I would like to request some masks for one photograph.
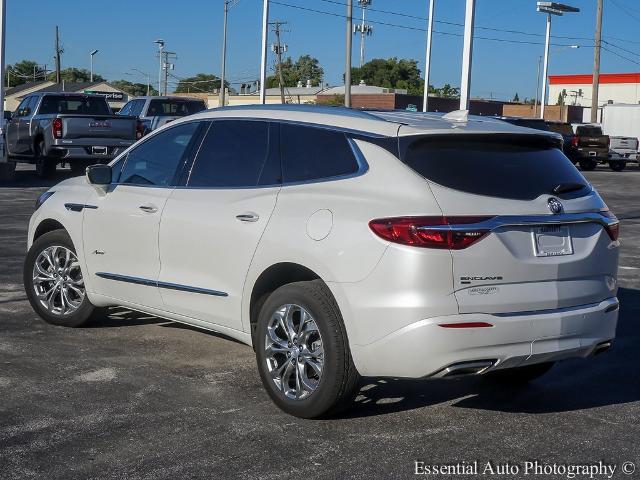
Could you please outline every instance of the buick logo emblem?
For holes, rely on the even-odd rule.
[[[561,202],[557,199],[553,197],[552,197],[548,199],[548,206],[550,211],[554,214],[559,214],[563,212],[563,206]]]

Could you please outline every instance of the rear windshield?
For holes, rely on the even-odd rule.
[[[559,148],[524,140],[497,141],[480,139],[462,138],[424,138],[413,141],[407,148],[403,161],[415,171],[427,179],[445,187],[473,194],[509,199],[526,200],[534,199],[543,194],[554,194],[554,188],[560,185],[570,185],[583,184],[584,188],[575,189],[569,194],[559,195],[565,198],[586,195],[590,190],[587,182]]]
[[[91,115],[110,115],[111,111],[106,101],[103,97],[45,96],[42,101],[39,112],[41,114],[68,114]]]
[[[578,126],[576,129],[576,134],[579,136],[587,136],[592,137],[599,136],[603,135],[602,130],[600,127],[594,126]]]
[[[147,114],[149,116],[185,116],[197,113],[205,109],[204,102],[200,101],[165,100],[159,99],[150,102]]]

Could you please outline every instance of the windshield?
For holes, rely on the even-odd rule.
[[[590,192],[589,184],[562,152],[558,148],[520,137],[507,138],[503,140],[479,139],[455,135],[450,138],[422,138],[414,141],[407,148],[403,161],[415,171],[427,179],[445,187],[474,194],[508,199],[531,200],[543,194],[552,194],[558,185],[580,184],[585,186],[571,191],[571,197],[583,196]]]
[[[205,109],[204,102],[202,101],[188,101],[164,99],[157,99],[150,102],[147,114],[147,116],[185,116],[197,113]]]
[[[63,96],[52,96],[48,95],[43,98],[39,113],[42,114],[68,114],[91,115],[110,115],[111,111],[104,97]]]

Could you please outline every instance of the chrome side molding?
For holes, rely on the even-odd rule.
[[[154,287],[188,292],[193,293],[203,294],[216,296],[227,297],[229,293],[197,287],[196,287],[159,281],[137,277],[115,274],[106,272],[96,272],[96,276],[106,279],[116,281]]]

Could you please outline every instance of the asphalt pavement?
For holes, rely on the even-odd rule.
[[[252,348],[215,334],[122,309],[113,309],[89,328],[71,329],[44,324],[30,308],[22,287],[21,272],[25,252],[27,225],[36,195],[69,174],[60,170],[54,182],[38,182],[30,169],[20,169],[15,183],[0,185],[0,479],[138,479],[413,478],[417,461],[434,464],[478,463],[478,475],[431,475],[424,478],[568,478],[566,474],[524,477],[525,462],[538,461],[540,466],[606,463],[617,467],[612,478],[640,479],[640,469],[629,476],[621,471],[625,461],[640,467],[640,376],[638,372],[640,325],[640,170],[635,165],[618,174],[603,168],[586,174],[621,220],[620,293],[621,307],[617,338],[612,350],[595,358],[565,361],[555,366],[550,373],[523,389],[500,389],[480,378],[411,381],[390,379],[367,381],[352,408],[339,418],[317,421],[302,420],[284,414],[273,405],[261,385]],[[488,461],[497,468],[506,463],[520,467],[520,472],[480,476]]]

